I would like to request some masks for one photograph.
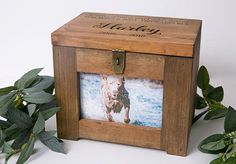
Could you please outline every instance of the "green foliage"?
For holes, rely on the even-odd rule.
[[[195,109],[199,110],[199,109],[204,111],[194,117],[193,122],[194,124],[198,120],[204,115],[204,120],[212,120],[220,118],[225,117],[224,124],[224,134],[214,134],[208,137],[201,142],[198,147],[199,150],[204,153],[215,154],[219,154],[219,157],[211,161],[210,164],[236,164],[236,154],[235,150],[236,146],[236,111],[231,107],[226,107],[221,103],[224,97],[224,92],[223,87],[219,86],[220,87],[214,87],[210,84],[210,80],[208,71],[205,66],[201,66],[198,73],[197,82],[198,87],[201,89],[202,95],[196,94],[195,99]]]
[[[197,80],[197,84],[200,89],[201,89],[202,95],[202,96],[196,93],[195,100],[195,109],[201,110],[205,110],[204,111],[200,113],[193,119],[193,123],[194,123],[198,120],[203,116],[204,116],[204,120],[212,120],[221,118],[225,116],[227,112],[228,108],[226,107],[221,103],[224,97],[224,91],[222,86],[217,87],[213,87],[210,83],[210,79],[208,71],[205,66],[201,66],[198,73]]]
[[[204,120],[211,120],[220,118],[225,117],[226,113],[227,113],[228,109],[224,109],[223,107],[223,109],[219,108],[218,110],[209,110],[206,115],[205,114]]]
[[[45,92],[46,91],[38,91],[40,92],[35,92],[28,95],[24,95],[23,97],[23,101],[24,100],[27,102],[37,104],[43,104],[51,102],[54,98],[54,96],[50,94]]]
[[[59,142],[57,138],[53,136],[53,133],[55,132],[41,132],[39,135],[39,137],[40,141],[50,149],[53,151],[61,153],[65,153],[63,148],[62,143]]]
[[[223,100],[224,94],[223,88],[221,86],[216,88],[215,88],[210,91],[209,90],[208,96],[209,98],[214,100],[218,102],[221,102]]]
[[[235,162],[236,158],[235,154],[236,152],[234,152],[236,147],[235,141],[236,137],[236,110],[235,110],[231,107],[229,107],[225,118],[224,127],[225,133],[223,134],[215,134],[208,137],[201,142],[198,147],[200,151],[204,152],[205,153],[216,154],[221,153],[219,158],[215,159],[216,160],[211,161],[211,164],[228,164],[226,163],[235,164],[231,162]]]
[[[229,110],[227,114],[226,115],[226,116],[224,124],[224,128],[226,133],[230,133],[236,131],[236,111],[231,107],[229,107]]]
[[[36,121],[34,126],[33,129],[33,133],[36,134],[40,133],[44,128],[45,126],[45,122],[44,118],[40,112],[39,112],[37,121]]]
[[[222,134],[215,134],[213,135],[212,135],[203,140],[199,145],[199,150],[205,153],[216,154],[224,152],[227,148],[227,146],[224,142],[224,135]]]
[[[53,94],[54,86],[54,79],[49,76],[42,76],[38,75],[42,68],[38,68],[30,71],[25,74],[11,86],[0,89],[0,116],[5,118],[7,121],[0,120],[0,147],[2,153],[6,154],[5,159],[6,163],[13,154],[21,153],[17,161],[17,164],[22,164],[29,159],[34,149],[34,145],[37,138],[45,145],[50,149],[56,152],[64,153],[63,145],[60,143],[58,138],[54,136],[55,131],[45,131],[45,121],[54,115],[61,108],[57,107],[56,108],[55,97]]]
[[[209,82],[210,80],[209,75],[207,69],[203,66],[201,66],[198,73],[197,82],[198,86],[203,90],[207,90],[208,88]]]

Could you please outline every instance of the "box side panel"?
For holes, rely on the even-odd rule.
[[[164,97],[163,124],[162,129],[163,127],[162,138],[162,147],[170,154],[185,156],[187,155],[187,150],[190,127],[192,120],[193,106],[192,106],[194,98],[192,92],[192,74],[193,60],[189,58],[167,57],[165,61],[164,89]]]
[[[76,62],[75,48],[64,47],[54,46],[53,49],[54,69],[55,83],[56,97],[58,104],[61,108],[59,112],[57,114],[57,125],[58,135],[60,138],[67,139],[78,139],[78,126],[79,114],[78,89],[79,89],[78,85],[76,67]]]

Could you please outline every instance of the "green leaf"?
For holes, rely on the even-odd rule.
[[[202,112],[197,115],[193,118],[192,123],[193,124],[197,121],[204,115],[209,111],[207,110],[206,110]]]
[[[15,150],[7,154],[6,155],[5,160],[5,164],[7,164],[7,162],[10,158],[11,156],[20,152],[20,150]]]
[[[42,140],[47,140],[52,138],[56,133],[56,131],[43,131],[39,133],[39,138]]]
[[[56,137],[52,136],[51,137],[52,133],[49,134],[48,132],[43,132],[39,134],[39,137],[40,141],[50,149],[53,151],[61,153],[65,153],[62,143],[59,142]]]
[[[56,101],[54,98],[51,102],[44,104],[40,104],[39,107],[40,112],[41,111],[46,110],[50,108],[56,107],[57,106]]]
[[[11,125],[8,121],[6,121],[0,120],[0,128],[3,129],[9,128]]]
[[[34,69],[28,72],[22,76],[16,84],[16,87],[20,90],[22,90],[26,88],[31,85],[34,80],[35,80],[39,73],[43,68],[36,68],[38,69]]]
[[[231,157],[227,159],[223,164],[236,164],[236,157]]]
[[[24,100],[30,103],[38,104],[42,104],[51,102],[54,98],[54,96],[50,94],[43,91],[39,92],[36,92],[28,95],[24,95],[23,97],[23,101]]]
[[[206,107],[207,107],[207,103],[205,102],[204,98],[203,98],[196,93],[195,100],[195,109],[202,109]]]
[[[8,128],[4,130],[5,136],[9,136],[15,133],[15,132],[18,128],[16,124],[11,125],[9,128]]]
[[[40,91],[44,90],[48,88],[52,85],[53,85],[54,81],[53,77],[49,76],[40,76],[37,78],[41,78],[39,79],[41,80],[34,85],[29,88],[24,89],[23,91],[27,93],[39,92]]]
[[[18,89],[17,88],[13,86],[8,86],[10,87],[0,88],[0,96],[6,95],[7,94],[14,90]]]
[[[210,142],[202,145],[201,148],[207,150],[215,151],[224,149],[227,145],[225,143],[223,139],[220,139],[222,140]]]
[[[46,92],[52,94],[54,93],[55,86],[54,82],[51,86],[44,90]]]
[[[9,94],[2,96],[1,95],[0,102],[0,114],[1,116],[5,114],[8,110],[8,109],[13,103],[16,97],[16,92],[10,92]]]
[[[33,133],[36,134],[40,133],[44,128],[45,126],[45,121],[42,114],[39,112],[38,118],[33,128]]]
[[[13,151],[15,150],[10,146],[11,145],[6,142],[4,142],[2,150],[3,153],[9,153]]]
[[[24,164],[25,161],[27,161],[33,152],[35,141],[35,137],[30,137],[29,141],[27,142],[28,143],[22,146],[23,147],[20,155],[17,161],[17,164]]]
[[[20,149],[23,144],[27,143],[30,137],[30,131],[31,130],[27,129],[23,131],[15,138],[15,139],[11,146],[12,146],[13,149]]]
[[[12,138],[13,137],[17,134],[19,133],[19,127],[18,129],[17,125],[14,124],[12,125],[8,128],[2,131],[1,129],[0,142],[0,147],[2,146],[5,141],[6,141],[6,142],[11,140]]]
[[[202,90],[206,90],[208,89],[209,81],[210,81],[208,72],[205,66],[201,66],[198,72],[197,81],[197,83],[200,89],[201,88]]]
[[[212,135],[208,137],[201,142],[198,147],[199,150],[204,153],[215,154],[221,153],[225,152],[228,146],[226,145],[225,145],[221,142],[220,141],[223,140],[224,136],[223,134],[216,134]],[[219,146],[217,143],[219,142]]]
[[[213,86],[209,84],[208,87],[208,92],[210,92],[216,88],[214,87]]]
[[[221,157],[216,159],[215,159],[210,162],[210,164],[222,164],[223,163],[223,159]]]
[[[229,107],[228,111],[225,118],[224,125],[224,129],[226,133],[230,133],[231,132],[236,131],[236,113],[235,109],[234,109],[231,107]]]
[[[32,119],[30,116],[18,109],[10,109],[9,111],[8,109],[7,115],[6,115],[9,121],[16,124],[19,128],[24,128],[22,129],[31,128],[33,124]]]
[[[45,120],[48,120],[50,118],[56,113],[60,110],[60,107],[55,107],[53,108],[49,108],[51,109],[44,110],[41,112]]]
[[[222,101],[224,96],[224,92],[223,87],[219,86],[221,87],[218,87],[212,90],[208,93],[208,97],[218,102],[221,102]]]
[[[32,116],[36,109],[36,105],[34,104],[29,104],[27,107],[28,113],[30,117]]]
[[[212,110],[207,113],[204,118],[204,120],[211,120],[218,119],[224,117],[225,117],[226,113],[227,113],[228,109],[215,109],[217,110]]]

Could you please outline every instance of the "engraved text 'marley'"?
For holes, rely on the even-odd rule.
[[[146,34],[151,35],[155,34],[159,34],[159,35],[161,34],[159,29],[149,28],[149,27],[144,25],[136,27],[128,26],[124,26],[123,24],[119,24],[105,23],[101,23],[97,25],[92,26],[95,28],[99,28],[103,29],[104,28],[114,30],[125,30],[129,31],[146,32]]]

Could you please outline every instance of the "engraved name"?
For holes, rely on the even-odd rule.
[[[141,32],[145,32],[148,35],[152,35],[156,34],[160,35],[161,33],[160,34],[160,29],[150,28],[148,26],[144,25],[136,27],[130,26],[125,26],[122,24],[105,23],[104,23],[99,23],[101,24],[95,25],[92,27],[94,28],[107,29],[116,30],[131,31]]]

